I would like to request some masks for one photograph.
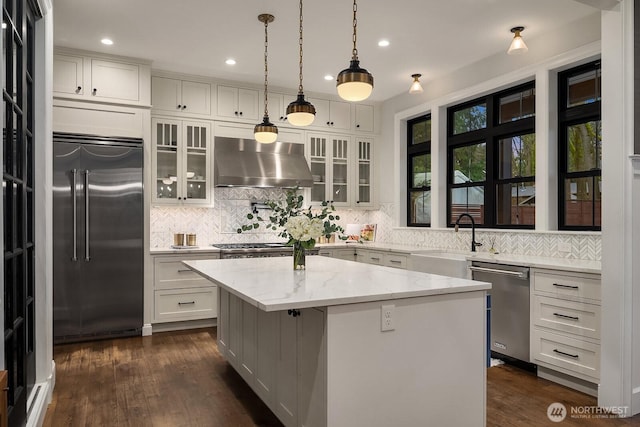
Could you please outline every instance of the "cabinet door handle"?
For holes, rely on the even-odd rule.
[[[553,286],[561,288],[570,289],[579,289],[579,286],[571,285],[567,285],[555,283],[553,283]]]
[[[182,110],[186,109],[187,107],[188,106],[184,105],[182,106]]]
[[[190,272],[193,270],[187,269],[178,269],[177,272],[180,273],[186,272]]]
[[[98,94],[97,93],[97,88],[93,88],[92,93],[94,95]]]
[[[399,260],[390,260],[391,263],[400,264],[401,264],[401,261]]]
[[[554,349],[553,352],[562,355],[566,356],[576,359],[580,358],[579,357],[579,355],[576,355],[560,351],[561,350]]]
[[[233,113],[237,116],[239,114],[238,111],[236,111]]]
[[[194,305],[195,303],[195,301],[191,301],[187,302],[178,302],[179,307],[180,306],[185,305]]]
[[[375,261],[379,261],[381,259],[378,257],[371,257],[371,259]]]
[[[241,112],[240,110],[239,115],[242,116],[243,114],[242,110]]]
[[[301,315],[300,310],[294,309],[289,309],[288,311],[288,315],[290,315],[294,317],[297,317]]]
[[[76,93],[79,93],[82,89],[82,87],[81,86],[77,86]]]
[[[578,321],[579,319],[579,317],[575,316],[563,315],[565,314],[557,313],[553,313],[554,316],[567,319]]]
[[[180,104],[178,104],[177,107],[177,109],[182,109],[182,105]]]

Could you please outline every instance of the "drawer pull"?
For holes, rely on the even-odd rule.
[[[392,263],[400,264],[402,262],[399,260],[390,260],[391,264]]]
[[[579,289],[579,286],[571,285],[567,285],[555,283],[553,283],[553,286],[562,288],[571,289]]]
[[[180,306],[185,305],[194,305],[195,303],[195,301],[191,301],[187,302],[178,302],[179,307]]]
[[[378,261],[381,259],[377,257],[371,257],[371,260]]]
[[[554,316],[567,319],[578,321],[579,319],[579,317],[575,316],[571,316],[559,313],[553,313]]]
[[[562,355],[566,356],[576,359],[580,358],[579,357],[579,355],[570,354],[565,352],[559,351],[561,350],[554,349],[553,352]]]
[[[189,269],[178,269],[177,272],[180,273],[186,272],[190,272],[193,270]]]

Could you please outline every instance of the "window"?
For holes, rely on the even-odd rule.
[[[601,171],[602,149],[601,116],[601,69],[599,60],[559,74],[558,82],[559,92],[559,145],[558,161],[559,187],[559,228],[565,230],[601,230]]]
[[[408,199],[407,222],[407,226],[429,226],[431,222],[431,115],[426,115],[421,117],[408,121],[407,150],[407,161],[408,181],[407,186],[409,195]]]
[[[477,225],[505,228],[533,228],[535,224],[535,135],[534,131],[535,97],[534,82],[522,85],[462,104],[448,108],[448,135],[447,142],[448,202],[447,209],[448,225],[452,227],[461,213],[469,213]]]

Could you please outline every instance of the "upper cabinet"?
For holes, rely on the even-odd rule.
[[[287,114],[286,112],[288,105],[296,99],[296,96],[277,93],[268,92],[268,110],[270,117],[271,122],[278,125],[287,125]]]
[[[345,130],[351,130],[351,116],[350,112],[351,108],[350,104],[346,102],[314,98],[309,98],[308,101],[312,103],[316,110],[316,117],[313,123],[313,126],[319,128],[325,128]]]
[[[203,122],[157,118],[152,118],[152,138],[153,142],[152,159],[152,182],[154,187],[152,202],[156,204],[200,205],[209,206],[211,202],[211,122]]]
[[[152,79],[152,109],[160,111],[178,113],[182,115],[191,115],[189,114],[209,116],[211,113],[211,84],[177,79],[154,76]]]
[[[225,117],[237,119],[244,119],[253,121],[257,121],[260,117],[259,98],[259,90],[232,87],[219,85],[217,88],[217,115],[221,117]]]
[[[374,132],[374,107],[371,105],[359,104],[355,104],[355,124],[354,124],[356,132]]]
[[[150,106],[150,68],[148,64],[106,57],[96,57],[64,52],[54,54],[53,69],[53,96],[60,98],[65,98],[88,101]]]

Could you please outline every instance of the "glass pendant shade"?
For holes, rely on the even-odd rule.
[[[316,111],[314,106],[309,102],[305,100],[303,94],[298,94],[297,99],[289,104],[286,110],[287,116],[287,120],[291,125],[298,126],[307,126],[312,124],[315,118]]]
[[[414,80],[409,91],[410,94],[417,93],[421,93],[423,92],[423,88],[420,82],[419,81],[419,77],[421,77],[421,74],[414,74],[411,76]]]
[[[515,27],[510,30],[514,33],[514,37],[507,52],[510,55],[526,53],[528,50],[528,48],[520,34],[524,29],[524,27]]]
[[[352,60],[349,68],[342,70],[337,77],[337,91],[339,96],[343,99],[349,101],[356,102],[365,100],[371,95],[373,88],[373,76],[365,69],[359,67],[359,60]]]
[[[266,144],[276,142],[278,135],[278,131],[277,127],[270,122],[268,116],[264,116],[262,123],[255,125],[254,130],[254,137],[257,142]]]

